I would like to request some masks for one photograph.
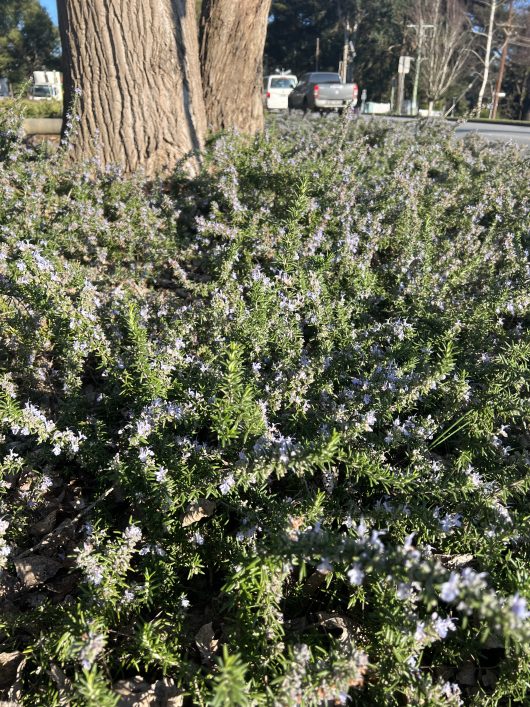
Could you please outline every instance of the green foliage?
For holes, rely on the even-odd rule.
[[[12,112],[0,114],[0,542],[2,652],[23,652],[18,684],[23,704],[115,705],[119,689],[134,683],[145,701],[163,690],[199,705],[324,705],[348,701],[355,705],[501,705],[526,700],[530,677],[528,601],[530,597],[528,493],[530,357],[527,154],[511,146],[488,145],[473,137],[460,142],[446,129],[426,122],[411,126],[329,119],[278,121],[252,141],[227,134],[213,142],[198,178],[176,177],[171,187],[148,186],[96,161],[72,167],[64,145],[51,157],[25,148],[18,133],[19,117]]]
[[[63,112],[63,103],[55,100],[45,100],[41,101],[18,99],[6,99],[2,101],[2,106],[4,110],[14,109],[22,114],[24,118],[62,118]]]
[[[250,384],[244,382],[245,374],[243,366],[243,355],[241,349],[235,342],[231,342],[227,354],[225,368],[225,374],[220,382],[212,412],[213,429],[223,447],[241,438],[243,444],[247,442],[249,436],[258,437],[266,428],[262,413],[255,399],[255,392]]]
[[[226,645],[223,648],[223,657],[219,661],[219,672],[215,677],[213,683],[212,695],[207,704],[213,707],[230,707],[233,705],[239,705],[242,707],[248,707],[254,703],[248,695],[248,682],[246,674],[247,666],[243,663],[238,655],[229,655]]]
[[[0,21],[0,76],[8,78],[12,84],[21,86],[30,79],[33,71],[45,68],[50,69],[58,68],[59,40],[58,30],[53,24],[48,13],[37,0],[3,0]]]

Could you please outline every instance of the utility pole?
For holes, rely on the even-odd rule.
[[[399,60],[398,73],[398,84],[397,107],[397,113],[401,114],[403,111],[404,94],[405,80],[405,75],[410,72],[410,67],[412,58],[408,56],[401,55]]]
[[[410,24],[406,27],[416,29],[418,33],[418,42],[414,80],[413,87],[412,106],[414,114],[418,114],[418,94],[420,79],[421,67],[421,63],[423,59],[423,46],[425,35],[425,30],[430,28],[434,29],[436,25],[430,24],[424,24],[422,19],[419,24],[420,25]]]
[[[315,67],[315,71],[318,72],[319,70],[320,50],[320,38],[317,38],[316,43]]]
[[[350,41],[348,43],[349,51],[348,60],[348,64],[346,80],[347,83],[350,83],[354,81],[353,67],[356,54],[355,46],[357,38],[359,23],[356,21],[353,28]]]
[[[404,92],[405,74],[403,71],[399,71],[398,74],[397,100],[396,111],[398,115],[402,114],[403,103],[404,99]]]
[[[342,61],[342,65],[341,78],[343,83],[347,83],[348,64],[349,58],[350,47],[349,46],[349,41],[350,27],[349,20],[345,20],[344,37],[343,54]]]
[[[493,103],[490,117],[494,120],[496,119],[500,94],[504,77],[507,55],[509,45],[512,32],[512,27],[514,7],[514,0],[510,0],[508,21],[506,31],[506,38],[503,46],[497,81],[493,98]]]

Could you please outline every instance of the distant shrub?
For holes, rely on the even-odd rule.
[[[63,112],[63,106],[62,102],[55,100],[44,100],[40,101],[25,99],[4,99],[0,101],[0,109],[4,111],[15,107],[26,118],[62,118]]]
[[[196,705],[320,705],[349,702],[360,705],[492,705],[525,700],[530,671],[528,658],[529,536],[529,291],[527,154],[513,147],[487,145],[474,137],[458,142],[448,130],[427,122],[410,129],[383,122],[279,120],[254,141],[226,135],[214,142],[198,179],[175,178],[172,195],[96,162],[71,168],[62,151],[45,160],[21,148],[12,124],[0,134],[0,443],[0,556],[4,602],[0,623],[4,652],[24,652],[17,685],[24,704],[114,705],[138,674],[165,694],[185,692]]]

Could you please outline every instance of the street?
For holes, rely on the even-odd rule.
[[[506,142],[514,142],[523,145],[530,145],[530,126],[525,125],[482,123],[465,123],[458,126],[455,131],[457,135],[462,136],[471,133],[478,133],[483,137],[489,140],[494,140]]]

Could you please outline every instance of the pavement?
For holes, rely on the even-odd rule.
[[[26,135],[60,135],[62,126],[62,119],[50,118],[34,118],[32,119],[25,119],[23,122],[23,128]]]
[[[525,146],[530,146],[530,125],[525,125],[479,122],[467,122],[458,124],[455,130],[455,134],[462,137],[471,133],[478,133],[485,139],[504,142],[511,142]],[[24,121],[24,128],[27,135],[42,134],[61,134],[62,119],[29,119]],[[414,118],[383,116],[361,116],[365,119],[380,119],[401,121],[406,120],[414,120]],[[314,114],[313,118],[319,118],[318,114]]]
[[[478,134],[485,139],[493,141],[510,142],[525,146],[530,146],[530,127],[527,123],[519,125],[511,123],[510,124],[472,121],[474,122],[467,122],[456,124],[455,134],[461,137],[474,133]],[[412,121],[417,119],[412,117],[390,116],[361,116],[366,119],[374,118],[394,121]],[[451,121],[447,121],[448,124],[455,124]]]
[[[469,123],[466,122],[457,126],[455,133],[460,136],[464,136],[471,133],[479,133],[484,139],[506,142],[513,142],[521,145],[530,146],[530,126],[524,125],[481,123],[477,122]]]

